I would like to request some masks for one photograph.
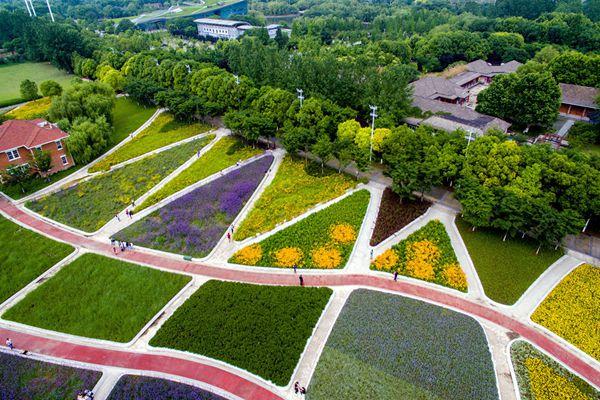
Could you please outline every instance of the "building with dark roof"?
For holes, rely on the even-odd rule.
[[[40,150],[49,152],[52,160],[52,169],[48,172],[53,173],[68,168],[74,165],[72,157],[67,153],[64,141],[69,135],[56,126],[42,119],[37,119],[33,120],[9,120],[0,125],[0,170],[23,165],[31,165],[35,150]]]
[[[561,105],[559,111],[562,115],[587,120],[590,114],[597,111],[599,107],[596,101],[600,95],[600,89],[584,86],[560,83],[559,85],[562,93]]]

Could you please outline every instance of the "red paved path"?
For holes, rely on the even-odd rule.
[[[372,276],[360,275],[304,275],[305,286],[340,286],[355,285],[388,290],[439,303],[487,320],[513,331],[535,344],[567,365],[572,369],[595,385],[600,387],[600,370],[543,332],[520,322],[496,310],[475,302],[434,289],[403,281],[399,282]],[[260,284],[293,285],[298,284],[297,276],[289,274],[266,273],[255,271],[238,271],[209,266],[136,251],[128,251],[118,256],[125,260],[157,266],[162,268],[198,274],[224,280],[233,280]],[[111,246],[57,227],[24,212],[3,198],[0,198],[0,210],[22,223],[48,235],[76,245],[106,253],[112,253]],[[152,370],[172,373],[172,360],[179,364],[184,362],[178,359],[160,356],[144,355],[143,359],[135,361],[150,365]],[[93,349],[97,356],[108,360],[108,364],[129,359],[130,353]],[[80,354],[74,350],[72,344],[50,341],[52,350],[65,346],[71,349],[67,354],[72,360]],[[210,368],[199,363],[187,361],[188,365],[200,368]],[[192,373],[187,366],[175,375],[188,376],[181,373]],[[37,338],[41,346],[41,353],[55,355],[44,351],[43,338]],[[209,383],[205,375],[200,374],[197,380]],[[90,351],[87,347],[81,346],[84,357]],[[224,371],[220,371],[224,374],[232,375]]]

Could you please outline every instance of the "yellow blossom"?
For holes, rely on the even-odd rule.
[[[342,257],[339,250],[334,247],[328,246],[317,248],[312,254],[312,259],[315,265],[320,268],[329,269],[335,268],[339,266],[342,260]]]
[[[276,265],[282,267],[292,267],[299,264],[303,256],[302,252],[299,248],[293,247],[288,247],[277,250],[275,253]]]

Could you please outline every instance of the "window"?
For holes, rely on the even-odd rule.
[[[66,156],[64,154],[63,156],[62,154],[61,159],[63,165],[67,165],[68,164],[68,160]]]
[[[56,141],[57,148],[58,150],[62,150],[63,148],[62,142],[59,140],[60,141]]]
[[[20,157],[19,153],[17,149],[13,149],[15,150],[10,150],[6,152],[9,161],[16,160],[14,159],[19,159]]]

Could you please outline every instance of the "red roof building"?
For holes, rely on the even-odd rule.
[[[0,125],[0,170],[8,168],[32,163],[34,152],[37,148],[43,151],[47,151],[51,154],[52,162],[52,168],[49,173],[54,173],[68,168],[74,165],[72,157],[67,153],[64,141],[69,135],[53,124],[41,119],[33,120],[9,120]]]

